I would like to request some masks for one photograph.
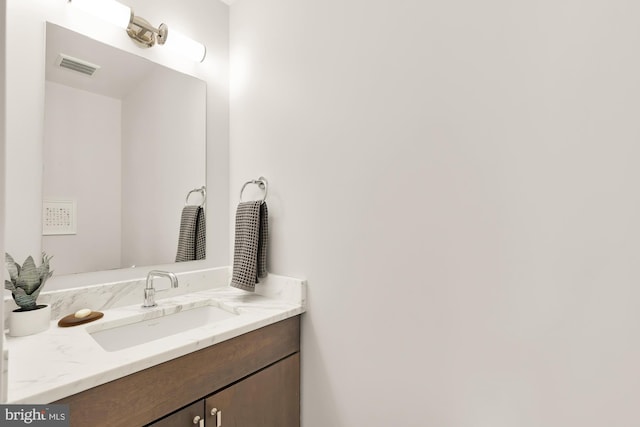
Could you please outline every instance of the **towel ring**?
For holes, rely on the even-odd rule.
[[[206,188],[207,187],[203,186],[202,187],[189,191],[186,197],[185,202],[185,206],[187,206],[190,195],[195,192],[201,193],[202,197],[202,201],[200,205],[202,207],[204,207],[206,202]]]
[[[263,203],[266,199],[268,191],[268,182],[265,178],[261,176],[256,180],[252,180],[245,182],[241,189],[240,194],[240,202],[242,202],[242,196],[243,192],[247,185],[252,184],[257,184],[260,189],[264,190],[264,195],[261,201]]]

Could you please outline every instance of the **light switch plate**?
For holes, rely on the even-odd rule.
[[[46,199],[43,202],[43,228],[42,235],[71,235],[76,234],[76,200]]]

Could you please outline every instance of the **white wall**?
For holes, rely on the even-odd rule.
[[[7,7],[7,102],[10,107],[7,112],[7,149],[6,218],[6,236],[7,248],[18,260],[40,252],[41,247],[42,149],[44,112],[44,83],[45,21],[50,21],[127,51],[146,57],[164,65],[205,80],[207,84],[207,184],[209,196],[208,214],[207,265],[225,265],[229,264],[228,207],[228,77],[227,73],[228,51],[228,6],[216,1],[206,0],[192,0],[189,7],[179,0],[131,0],[123,2],[135,9],[136,13],[153,23],[165,22],[171,27],[207,45],[207,57],[203,63],[197,64],[158,48],[146,50],[137,48],[122,30],[75,9],[65,0],[9,0]]]
[[[5,86],[6,82],[5,77],[5,68],[6,12],[6,1],[0,0],[0,32],[0,200],[4,201],[5,165]],[[0,342],[0,374],[0,403],[6,401],[7,384],[7,380],[5,372],[6,367],[3,355],[4,333]],[[4,207],[0,211],[0,253],[4,253],[4,242],[5,238],[4,223]],[[0,304],[0,330],[4,331],[4,325],[3,304]],[[0,282],[4,283],[4,269],[0,269]]]
[[[122,241],[122,255],[123,265],[147,265],[175,262],[181,215],[188,192],[206,184],[206,166],[202,155],[206,132],[205,114],[206,98],[204,83],[164,68],[159,68],[122,101],[123,142],[122,219],[123,228]],[[190,204],[201,203],[200,194],[193,194],[189,199]]]
[[[42,251],[55,255],[55,273],[59,275],[110,269],[121,264],[121,124],[122,104],[120,100],[87,92],[56,83],[46,82],[45,86],[44,143],[43,198],[48,199],[72,199],[76,201],[77,212],[76,221],[77,234],[73,235],[42,236]]]
[[[231,190],[239,189],[244,180],[262,175],[269,179],[271,233],[269,271],[309,279],[309,310],[303,321],[303,426],[591,427],[639,425],[640,378],[637,367],[640,356],[640,136],[640,63],[637,25],[640,3],[617,0],[511,2],[507,1],[356,1],[238,0],[231,6]]]

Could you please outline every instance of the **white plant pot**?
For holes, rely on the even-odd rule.
[[[47,330],[49,328],[51,317],[51,309],[50,305],[45,305],[38,309],[27,311],[15,311],[10,312],[9,321],[9,335],[15,337],[31,335]]]

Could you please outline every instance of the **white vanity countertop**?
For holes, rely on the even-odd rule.
[[[226,286],[163,299],[157,296],[158,307],[142,309],[139,304],[104,310],[104,318],[74,327],[61,328],[57,326],[58,319],[52,320],[48,331],[25,337],[7,337],[9,353],[8,382],[8,403],[49,403],[136,372],[305,312],[305,281],[287,280],[288,289],[277,288],[275,292],[269,291],[254,294]],[[211,305],[218,306],[239,315],[226,320],[210,324],[146,343],[113,352],[105,351],[88,333],[119,322],[128,323],[126,319],[153,318],[162,312],[183,311],[207,303]]]

